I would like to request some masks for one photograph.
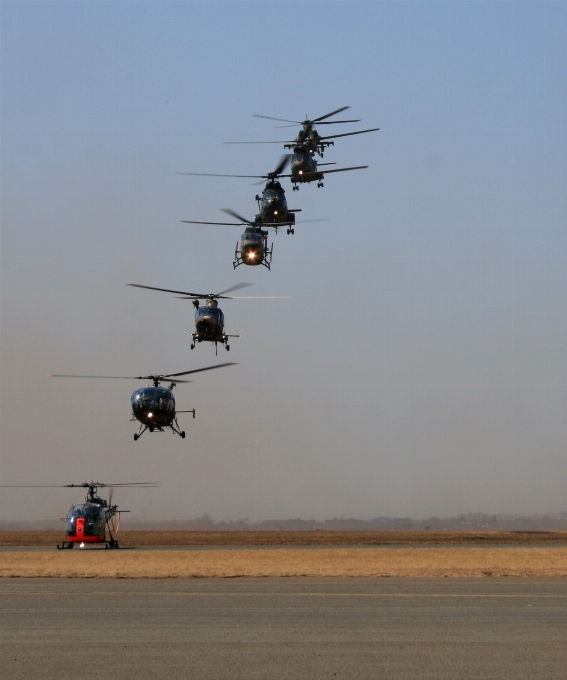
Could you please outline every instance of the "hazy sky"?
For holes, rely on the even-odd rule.
[[[85,481],[160,481],[160,488],[143,493],[123,490],[114,498],[140,519],[182,519],[209,513],[216,519],[306,518],[444,515],[465,512],[554,512],[566,510],[567,444],[567,3],[235,2],[1,2],[1,484],[62,484]],[[288,200],[304,219],[328,218],[274,237],[273,270],[231,266],[240,228],[183,225],[181,219],[223,220],[219,208],[230,207],[247,216],[255,215],[253,180],[177,176],[176,171],[262,174],[274,168],[283,150],[279,145],[223,146],[221,141],[285,139],[296,132],[251,114],[294,119],[317,117],[346,104],[359,124],[323,128],[329,134],[380,126],[380,132],[338,140],[324,157],[340,166],[369,164],[369,170],[327,176],[324,190],[313,184],[293,193],[287,179]],[[178,409],[197,408],[197,419],[179,416],[188,438],[148,433],[134,443],[129,398],[141,382],[46,379],[48,373],[131,375],[189,370],[220,361],[237,361],[240,365],[196,376],[193,383],[176,387]],[[227,353],[202,344],[190,352],[193,306],[172,296],[125,287],[128,282],[186,290],[220,290],[241,281],[253,283],[249,295],[291,295],[291,300],[224,301],[228,332],[243,334]],[[81,495],[69,491],[1,490],[0,520],[61,517]]]

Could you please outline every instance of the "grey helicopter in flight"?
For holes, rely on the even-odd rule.
[[[278,165],[274,171],[262,176],[234,175],[199,173],[177,173],[198,176],[259,178],[268,180],[261,196],[256,195],[259,211],[253,221],[243,217],[231,209],[220,209],[240,221],[238,222],[212,222],[192,220],[181,220],[182,223],[222,226],[245,226],[245,230],[235,248],[235,258],[232,265],[234,269],[243,264],[250,266],[264,265],[270,271],[273,252],[273,243],[268,247],[268,229],[273,229],[277,235],[279,229],[285,228],[288,235],[295,233],[295,213],[302,210],[297,208],[292,211],[288,208],[285,192],[277,177],[288,177],[292,175],[281,175],[291,157],[290,153],[282,156]],[[301,223],[326,221],[324,218],[314,220],[302,220]]]
[[[230,335],[225,333],[224,326],[224,315],[218,304],[218,299],[275,299],[282,296],[229,296],[225,294],[254,285],[249,283],[239,283],[227,289],[215,294],[200,294],[183,291],[154,287],[137,284],[126,284],[134,287],[177,294],[182,299],[192,301],[195,308],[195,331],[192,335],[191,351],[195,348],[196,343],[209,342],[214,344],[216,353],[218,343],[225,346],[226,351],[230,350],[229,337],[242,337],[238,335]],[[200,306],[199,299],[206,299],[205,306]]]
[[[295,233],[295,224],[283,223],[266,223],[259,221],[259,215],[252,221],[246,219],[231,209],[220,209],[224,212],[236,218],[240,222],[211,222],[187,220],[181,220],[182,223],[193,224],[229,226],[245,226],[245,229],[236,245],[233,265],[234,269],[243,264],[250,266],[264,265],[270,271],[273,252],[273,243],[268,247],[268,229],[272,228],[277,233],[279,228],[286,227],[288,235]],[[324,219],[302,220],[301,224],[312,222],[328,221]]]
[[[359,122],[359,120],[346,120],[332,121],[324,120],[351,107],[343,107],[332,112],[314,119],[307,118],[302,121],[294,121],[255,114],[254,117],[283,122],[287,122],[293,124],[284,127],[290,127],[301,124],[302,128],[295,139],[270,142],[223,142],[227,144],[283,144],[285,149],[294,149],[294,155],[305,152],[312,156],[317,153],[323,159],[325,147],[334,146],[334,139],[377,131],[381,128],[376,128],[333,135],[321,136],[314,127],[318,125],[327,125]],[[305,167],[298,167],[297,175],[301,169],[305,172],[313,170]],[[292,174],[295,167],[292,158]]]
[[[223,222],[211,222],[187,220],[181,220],[182,223],[191,224],[210,225],[233,226],[245,226],[245,229],[240,238],[240,242],[236,242],[235,254],[233,264],[234,269],[243,264],[250,266],[255,266],[264,265],[269,271],[271,268],[271,263],[273,252],[273,243],[268,247],[268,238],[269,232],[262,227],[269,227],[274,228],[277,234],[277,229],[284,226],[287,227],[289,234],[291,228],[289,223],[275,225],[261,222],[257,219],[253,222],[242,217],[235,212],[229,209],[222,209],[223,211],[242,221],[229,223]]]
[[[281,168],[280,172],[262,176],[252,175],[243,175],[200,173],[178,172],[177,174],[183,175],[204,176],[229,177],[271,179],[275,179],[275,177],[289,177],[292,183],[294,191],[299,189],[297,183],[309,183],[313,181],[317,181],[317,187],[324,187],[323,180],[326,174],[356,170],[369,168],[367,165],[321,170],[319,167],[337,164],[335,162],[327,163],[319,163],[315,160],[314,155],[305,145],[298,145],[293,142],[293,154],[291,154],[291,172],[288,174],[281,174],[281,170],[285,169],[285,165],[287,165],[289,154],[284,156],[277,169]]]
[[[139,432],[134,434],[134,441],[137,441],[146,430],[164,432],[164,428],[170,428],[173,433],[185,439],[185,432],[180,429],[177,419],[177,413],[192,413],[195,419],[195,409],[182,411],[176,411],[175,399],[172,390],[179,383],[186,383],[191,381],[180,379],[178,377],[233,365],[235,363],[224,363],[177,373],[140,376],[108,376],[49,374],[48,377],[59,378],[82,378],[138,380],[150,380],[152,384],[138,389],[131,395],[132,421],[136,420],[140,422]],[[159,384],[164,381],[171,382],[167,388]]]
[[[176,174],[182,175],[222,177],[249,178],[267,180],[261,195],[256,195],[255,199],[258,204],[259,213],[256,215],[254,224],[260,227],[265,226],[273,226],[277,229],[283,227],[289,227],[295,225],[295,212],[301,212],[301,209],[292,209],[288,208],[285,192],[277,178],[290,175],[281,175],[292,158],[292,154],[283,154],[275,170],[264,175],[260,176],[225,174],[180,172]]]

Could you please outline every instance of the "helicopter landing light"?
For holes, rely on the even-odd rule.
[[[85,547],[85,546],[84,542],[81,542],[79,546],[80,549],[81,547],[81,549]]]
[[[153,417],[153,413],[150,412],[149,414],[148,412],[148,416],[149,418]]]

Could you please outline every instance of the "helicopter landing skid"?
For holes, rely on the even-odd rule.
[[[113,538],[112,537],[109,541],[104,541],[106,549],[117,549],[120,547],[118,541]],[[75,543],[70,541],[62,541],[62,543],[56,546],[58,550],[73,549]]]
[[[142,424],[138,433],[135,433],[133,437],[135,442],[139,439],[145,431],[149,429],[151,433],[152,432],[164,432],[165,430],[161,427],[152,427]],[[178,434],[183,440],[185,437],[185,431],[182,431],[179,427],[176,416],[170,425],[166,427],[170,427],[174,434]]]

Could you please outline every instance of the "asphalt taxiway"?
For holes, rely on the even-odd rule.
[[[567,666],[567,579],[418,579],[268,578],[262,579],[123,580],[75,579],[4,579],[0,581],[0,679],[76,680],[104,676],[119,679],[270,679],[370,678],[452,680],[465,679],[563,680]]]

